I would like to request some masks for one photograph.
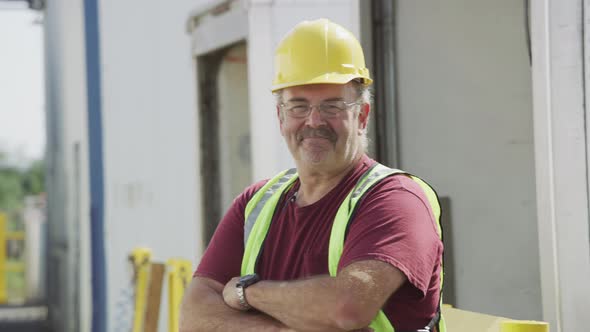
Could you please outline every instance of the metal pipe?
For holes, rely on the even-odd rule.
[[[395,36],[394,1],[390,0],[377,0],[373,2],[372,10],[374,45],[375,106],[376,126],[376,144],[377,158],[380,162],[393,167],[398,167],[399,163],[397,128],[396,90],[395,79]]]

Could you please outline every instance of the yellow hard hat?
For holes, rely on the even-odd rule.
[[[365,61],[362,49],[358,41],[351,32],[341,26],[326,19],[319,19],[312,21],[304,21],[295,26],[280,42],[275,52],[275,74],[272,86],[272,92],[289,87],[303,85],[322,83],[345,84],[355,79],[359,79],[364,84],[369,86],[372,82]]]

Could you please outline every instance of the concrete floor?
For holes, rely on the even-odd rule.
[[[53,332],[49,327],[47,320],[47,307],[39,305],[25,305],[21,306],[17,305],[0,305],[0,332]]]
[[[49,327],[47,323],[43,321],[23,322],[8,322],[0,322],[0,331],[5,332],[53,332]]]

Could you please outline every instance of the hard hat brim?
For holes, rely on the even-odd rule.
[[[353,74],[346,74],[336,73],[334,74],[324,74],[314,78],[310,80],[304,80],[300,81],[290,82],[279,84],[273,84],[271,91],[274,93],[280,90],[291,87],[298,86],[317,84],[346,84],[356,79],[360,79],[362,83],[366,86],[372,85],[373,80],[367,76],[361,76]]]

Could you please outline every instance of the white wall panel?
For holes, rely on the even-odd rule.
[[[532,43],[535,62],[533,66],[537,189],[539,219],[538,220],[541,260],[541,277],[543,293],[543,318],[550,322],[552,331],[563,332],[584,330],[588,327],[586,310],[590,305],[590,244],[588,218],[588,130],[586,126],[587,114],[587,102],[585,98],[584,70],[588,64],[588,54],[584,53],[584,39],[589,22],[583,18],[584,0],[560,2],[546,0],[532,3]]]
[[[143,246],[152,249],[154,260],[162,261],[179,256],[196,262],[202,250],[198,213],[200,201],[198,197],[198,144],[196,132],[195,80],[190,47],[190,36],[186,34],[186,18],[197,2],[185,0],[172,2],[102,0],[99,5],[102,71],[105,189],[105,232],[108,284],[109,330],[113,331],[117,322],[117,308],[126,298],[124,294],[130,279],[127,256],[134,247]],[[160,331],[167,325],[167,305],[165,288],[161,308]]]
[[[401,168],[422,176],[434,186],[440,195],[450,197],[451,207],[452,257],[449,252],[446,258],[454,261],[453,280],[445,279],[456,284],[456,306],[463,309],[523,319],[542,319],[536,214],[531,76],[526,39],[523,1],[456,0],[441,2],[401,1],[397,3],[396,27],[397,31],[397,88]]]

